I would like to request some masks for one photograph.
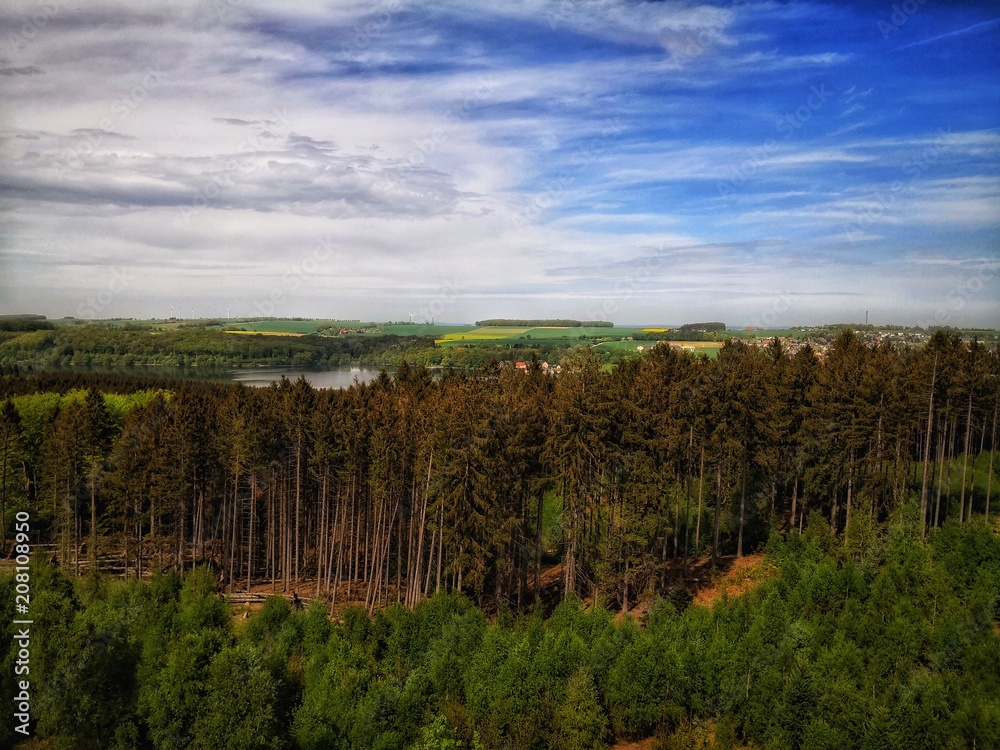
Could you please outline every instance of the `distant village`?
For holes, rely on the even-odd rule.
[[[900,349],[921,347],[933,336],[931,332],[908,329],[904,330],[875,330],[862,328],[853,330],[854,334],[865,344],[875,346],[888,344]],[[803,327],[801,337],[778,336],[778,340],[789,353],[794,355],[808,345],[821,358],[825,357],[827,351],[844,329],[834,330],[825,327],[812,329]],[[774,337],[763,337],[766,332],[760,331],[762,337],[747,340],[748,344],[759,346],[768,346]]]

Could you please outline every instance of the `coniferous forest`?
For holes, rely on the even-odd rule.
[[[315,390],[302,378],[260,390],[234,385],[61,374],[0,376],[0,495],[4,556],[12,555],[14,514],[31,517],[33,732],[45,746],[83,748],[594,748],[649,738],[661,748],[997,747],[1000,743],[1000,548],[996,522],[999,351],[940,333],[919,351],[867,346],[846,331],[821,361],[808,346],[795,354],[729,340],[714,361],[659,346],[606,372],[586,347],[563,359],[561,375],[495,363],[473,372],[433,374],[410,367],[345,390]],[[713,567],[764,552],[748,591],[701,607],[691,599]],[[2,696],[14,697],[14,578],[3,574],[0,623],[7,649]],[[239,594],[274,593],[258,610],[241,609]],[[3,746],[18,740],[8,711],[3,717]]]

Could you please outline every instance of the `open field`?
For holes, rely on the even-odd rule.
[[[447,333],[435,342],[439,344],[443,343],[483,341],[495,341],[511,339],[516,339],[533,329],[520,328],[481,327],[467,331]]]
[[[437,339],[436,344],[447,346],[463,345],[475,342],[507,342],[520,341],[527,344],[556,346],[574,345],[606,339],[618,341],[644,331],[639,328],[575,327],[546,327],[525,328],[503,327],[484,327],[466,330],[456,330],[453,326],[449,332]]]
[[[312,320],[269,320],[265,321],[243,322],[231,324],[245,330],[263,333],[275,333],[286,334],[290,333],[301,334],[312,334],[317,333],[319,325],[330,321]]]
[[[703,354],[712,359],[716,358],[723,345],[723,342],[675,341],[668,341],[669,345],[698,354]],[[593,348],[598,351],[616,350],[635,351],[641,346],[647,351],[659,342],[651,341],[609,341],[595,344]]]
[[[756,329],[752,330],[736,329],[730,329],[721,333],[728,338],[755,339],[770,339],[775,337],[798,338],[803,338],[803,331],[795,329]]]
[[[293,332],[250,330],[228,330],[223,332],[228,334],[247,335],[277,336],[292,337],[299,337],[307,335],[306,333],[298,332]]]
[[[382,324],[380,328],[382,333],[389,335],[408,336],[434,336],[443,338],[448,334],[462,334],[476,330],[476,326],[470,325],[393,324]]]

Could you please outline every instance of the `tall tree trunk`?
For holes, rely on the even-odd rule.
[[[97,573],[97,523],[96,498],[96,487],[98,468],[98,462],[97,458],[92,458],[91,462],[90,485],[90,539],[88,543],[88,556],[90,564],[90,571],[93,575]]]
[[[296,477],[295,500],[295,513],[293,534],[294,536],[294,580],[297,589],[299,578],[300,542],[301,487],[302,483],[301,460],[302,462],[302,437],[300,428],[297,436],[296,453]]]
[[[970,450],[970,441],[972,426],[972,392],[970,387],[970,392],[968,400],[968,405],[965,436],[962,471],[961,493],[960,500],[964,513],[965,503],[966,483],[968,458]],[[969,515],[971,518],[972,507],[972,503],[970,498]]]
[[[699,483],[698,496],[698,505],[695,535],[695,544],[694,553],[697,558],[700,551],[700,530],[702,515],[702,507],[704,480],[704,446],[702,445],[700,453]]]
[[[721,457],[720,461],[717,465],[717,489],[714,513],[712,556],[712,569],[716,569],[719,544],[719,536],[722,496],[723,492],[722,487],[722,478]]]
[[[325,538],[328,533],[327,487],[328,479],[328,467],[324,465],[323,479],[321,485],[320,508],[320,516],[316,532],[317,545],[316,560],[316,580],[315,597],[319,599],[325,566],[325,557],[326,553]]]
[[[845,547],[849,542],[849,537],[851,517],[854,473],[854,453],[852,449],[850,461],[848,468],[848,479],[846,505],[846,514],[844,530],[844,541]]]
[[[796,526],[796,518],[798,494],[798,483],[799,479],[796,466],[796,472],[793,478],[793,488],[791,506],[790,528],[794,530]]]
[[[426,525],[426,520],[430,491],[430,484],[433,460],[433,450],[429,457],[426,481],[421,506],[419,528],[417,540],[416,561],[412,579],[412,597],[409,603],[411,607],[416,605],[421,586],[423,582],[424,558],[424,545]]]
[[[939,525],[939,514],[941,502],[941,495],[944,482],[945,447],[947,440],[947,432],[948,426],[946,418],[943,425],[944,434],[941,435],[938,448],[938,464],[937,468],[938,478],[936,485],[936,492],[934,522],[935,527]],[[945,515],[947,518],[947,507]]]
[[[946,518],[950,513],[950,502],[952,483],[952,475],[954,467],[955,447],[955,438],[958,428],[957,415],[952,418],[950,430],[947,464],[947,477],[945,482]],[[959,509],[959,522],[964,523],[964,502]]]
[[[930,450],[932,434],[934,399],[934,390],[936,382],[936,376],[937,356],[935,356],[929,400],[926,434],[924,449],[924,456],[923,473],[921,495],[921,517],[922,533],[926,533],[928,477],[930,458]]]
[[[442,565],[444,541],[443,542],[444,510],[443,503],[439,503],[439,523],[437,559],[436,582],[435,593],[440,592],[441,588]]]
[[[741,487],[740,512],[739,519],[738,535],[737,558],[742,558],[743,554],[743,543],[746,493],[747,456],[745,454],[742,468]]]
[[[990,446],[990,457],[988,466],[985,517],[986,521],[989,521],[990,504],[993,473],[997,420],[999,402],[998,400],[995,404],[992,426]]]
[[[251,487],[250,510],[247,551],[247,593],[250,593],[252,585],[254,543],[255,510],[257,495],[256,471],[251,472]]]

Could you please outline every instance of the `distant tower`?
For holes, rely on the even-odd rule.
[[[866,309],[865,325],[867,326],[868,324],[868,312]]]

